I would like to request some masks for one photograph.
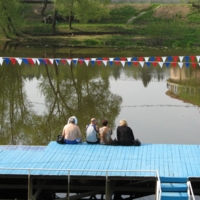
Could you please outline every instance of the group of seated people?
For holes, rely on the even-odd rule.
[[[102,123],[102,127],[99,128],[97,124],[97,120],[93,117],[90,122],[91,123],[87,125],[85,129],[86,131],[86,142],[89,144],[93,144],[114,145],[119,145],[128,146],[135,145],[135,140],[134,135],[132,130],[128,125],[126,120],[120,120],[119,126],[117,128],[117,138],[113,140],[111,136],[112,134],[112,129],[108,127],[108,121],[103,119]],[[82,134],[77,124],[78,122],[77,117],[73,116],[68,119],[68,123],[64,126],[62,134],[64,136],[65,140],[65,144],[77,144],[82,142]]]

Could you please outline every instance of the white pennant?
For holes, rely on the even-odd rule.
[[[32,59],[34,63],[35,65],[37,60],[36,58],[32,58]]]
[[[15,58],[19,65],[21,65],[22,61],[23,60],[19,58]]]
[[[129,58],[128,56],[127,61],[130,62],[132,58],[130,56]]]
[[[2,65],[4,60],[2,59],[4,58],[0,57],[0,65]]]
[[[180,61],[182,62],[184,57],[183,56],[179,56]]]
[[[105,66],[107,66],[107,62],[109,61],[106,60],[101,61],[103,62]]]
[[[66,60],[69,66],[70,64],[71,66],[71,61],[73,60],[69,59],[66,59]]]
[[[158,62],[159,65],[162,69],[163,65],[163,62]]]
[[[96,61],[96,58],[91,58],[92,61]]]
[[[54,60],[54,59],[49,59],[50,62],[53,66]]]
[[[162,61],[165,62],[167,57],[162,57]]]
[[[149,57],[144,57],[145,61],[147,62],[149,59]]]
[[[142,68],[144,65],[144,61],[141,61],[139,62]]]
[[[110,61],[113,61],[115,59],[113,58],[109,58]]]
[[[88,66],[89,64],[89,60],[84,60],[86,65]]]
[[[196,56],[197,60],[197,62],[199,62],[200,56]]]
[[[39,66],[40,64],[40,62],[38,58],[36,61]]]
[[[127,61],[121,61],[122,66],[124,67],[126,62]]]
[[[182,62],[178,62],[179,67],[182,68],[183,64]]]

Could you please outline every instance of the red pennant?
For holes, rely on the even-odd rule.
[[[78,61],[80,64],[81,65],[82,65],[84,60],[83,59],[79,59]]]
[[[96,61],[98,65],[99,66],[100,66],[102,61],[100,60],[96,60]]]
[[[157,66],[157,62],[152,62],[152,64],[155,68]]]
[[[156,57],[156,61],[158,62],[162,61],[162,58],[160,57]]]
[[[65,65],[67,61],[65,59],[61,59],[61,62]]]
[[[144,58],[142,57],[138,57],[139,62],[140,61],[144,61]]]
[[[123,57],[122,56],[121,61],[126,61],[127,59]]]
[[[177,56],[173,56],[173,58],[174,62],[178,62],[179,57]]]
[[[191,61],[194,62],[196,57],[194,56],[190,56]]]
[[[14,65],[17,63],[15,62],[17,62],[15,58],[10,58],[11,63]]]
[[[138,66],[139,62],[137,61],[133,61],[134,66]]]
[[[118,65],[120,64],[120,61],[116,60],[114,60],[115,64]]]
[[[194,62],[191,64],[194,69],[195,69],[197,65],[198,64]]]
[[[177,62],[176,64],[176,62],[172,62],[171,65],[174,67],[176,67]]]
[[[34,63],[33,59],[29,58],[27,58],[27,59],[29,63],[29,64],[34,65]]]
[[[44,58],[45,63],[47,64],[51,64],[52,66],[52,63],[48,60],[50,59]]]

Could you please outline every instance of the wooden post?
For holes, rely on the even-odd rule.
[[[106,172],[106,180],[105,195],[105,199],[108,200],[112,200],[113,188],[113,183],[109,180],[108,179],[108,172]]]

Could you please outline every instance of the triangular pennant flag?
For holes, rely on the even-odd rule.
[[[173,58],[171,57],[173,56],[168,56],[167,59],[170,63],[171,62]]]
[[[11,63],[14,65],[17,63],[15,62],[17,62],[15,58],[10,58]]]
[[[28,60],[26,58],[22,58],[23,63],[27,65],[29,64]],[[38,66],[40,63],[39,61],[39,63]]]
[[[185,61],[188,62],[189,62],[189,56],[185,56]]]
[[[32,58],[32,59],[34,63],[35,65],[37,60],[36,58]]]
[[[163,65],[163,62],[158,62],[159,65],[162,69]]]
[[[40,64],[45,64],[47,63],[43,60],[45,59],[39,58]]]
[[[60,59],[55,59],[56,64],[59,65],[60,61]]]
[[[133,61],[134,66],[138,66],[139,61],[138,63],[138,61]]]
[[[194,62],[195,62],[195,58],[197,57],[194,56],[190,56],[191,61]]]
[[[144,65],[144,61],[141,61],[139,62],[142,68]]]
[[[187,69],[190,65],[190,64],[191,63],[187,62],[185,64]]]
[[[152,62],[152,64],[155,68],[157,66],[157,62]]]
[[[38,58],[36,61],[39,66],[40,64],[40,62]],[[25,61],[23,60],[22,58],[23,62]],[[27,63],[28,65],[28,60]]]
[[[71,63],[72,59],[70,58],[66,59],[66,60],[69,66],[71,65]]]
[[[63,65],[64,65],[68,62],[67,61],[66,59],[62,59],[60,60]],[[70,63],[69,66],[71,63],[70,61]]]
[[[126,58],[121,58],[121,63],[124,68],[126,62]]]
[[[149,59],[149,57],[144,57],[145,61],[147,62]]]
[[[174,67],[176,67],[176,62],[173,62],[170,64]]]
[[[29,64],[34,65],[35,64],[32,58],[27,58]]]
[[[104,60],[102,61],[105,66],[107,66],[107,62],[109,61],[106,60]]]
[[[174,62],[178,62],[178,58],[180,57],[177,56],[173,56],[173,58]]]
[[[80,59],[77,58],[73,58],[73,62],[75,66],[76,65],[78,60]]]
[[[86,58],[84,60],[87,67],[89,64],[90,58]]]
[[[151,61],[155,61],[155,57],[151,57],[150,56],[149,61],[153,62]]]
[[[197,60],[197,62],[199,62],[200,56],[196,56]]]
[[[0,65],[4,65],[3,64],[4,59],[1,57],[0,58]]]
[[[92,66],[94,66],[96,59],[97,58],[91,58],[91,62]]]
[[[8,58],[4,58],[5,63],[8,65],[9,65],[10,61],[10,59]]]
[[[102,61],[100,60],[96,60],[96,61],[98,65],[99,66],[100,66]]]
[[[167,62],[165,64],[167,68],[171,65],[169,64],[171,63]]]
[[[151,63],[150,62],[146,62],[146,64],[149,68]]]
[[[182,62],[178,62],[179,67],[182,68],[183,64]],[[180,58],[180,57],[179,56],[179,58]]]
[[[133,61],[138,61],[137,57],[133,57],[132,60]]]
[[[22,63],[22,59],[20,58],[16,58],[17,61],[20,66]]]
[[[156,57],[156,61],[159,62],[161,61],[161,57]]]
[[[179,56],[180,63],[181,62],[182,62],[184,57],[183,56]]]
[[[50,64],[53,65],[54,61],[54,59],[49,59]]]
[[[139,62],[140,61],[144,61],[144,58],[142,57],[138,57]]]
[[[78,61],[80,64],[81,66],[83,64],[84,60],[84,58],[79,58]]]
[[[194,62],[191,64],[193,68],[196,68],[197,63]]]
[[[162,57],[162,61],[165,62],[167,57]]]
[[[112,66],[114,58],[109,58],[110,67],[111,66]]]
[[[51,63],[50,62],[48,58],[45,58],[43,59],[45,64],[47,65]]]

